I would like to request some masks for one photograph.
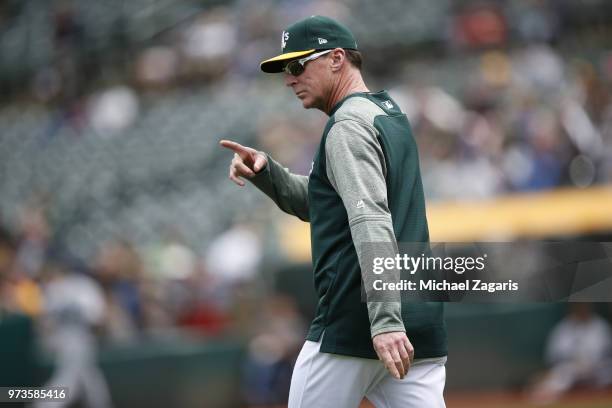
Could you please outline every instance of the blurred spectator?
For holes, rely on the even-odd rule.
[[[56,3],[54,18],[54,42],[56,47],[59,52],[71,52],[73,48],[84,46],[83,42],[84,38],[84,28],[73,5],[71,0],[63,0]]]
[[[34,318],[40,315],[42,307],[42,293],[37,281],[25,275],[17,273],[13,273],[4,281],[5,297],[6,295],[5,305],[11,312],[16,313],[24,314]]]
[[[553,49],[547,46],[541,45],[531,45],[518,52],[514,66],[515,80],[518,84],[526,89],[533,89],[545,92],[554,93],[559,91],[561,86],[565,84],[563,61],[558,53]]]
[[[82,77],[81,64],[81,58],[86,50],[87,45],[85,41],[85,29],[75,8],[72,0],[63,0],[54,3],[53,18],[53,37],[57,62],[63,79],[62,84],[63,84],[64,96],[68,101],[80,91],[78,88],[81,84]]]
[[[553,2],[546,0],[529,0],[521,2],[512,2],[510,5],[510,13],[516,21],[517,29],[518,33],[522,39],[528,42],[550,42],[556,39],[558,35],[559,25],[559,17],[551,4]]]
[[[162,235],[164,240],[147,251],[147,257],[149,269],[155,280],[155,285],[161,288],[160,299],[173,323],[179,326],[191,329],[202,334],[218,335],[228,327],[229,317],[223,309],[223,303],[219,298],[227,294],[214,281],[203,266],[202,262],[187,244],[177,228],[169,227]]]
[[[257,134],[258,144],[261,149],[268,152],[298,174],[309,174],[312,162],[312,158],[319,143],[320,129],[325,124],[317,122],[307,123],[296,118],[279,118],[275,116],[274,118],[267,118],[260,121]]]
[[[103,375],[97,365],[97,342],[95,330],[103,323],[106,305],[102,290],[95,281],[83,274],[69,271],[58,265],[51,265],[47,273],[44,294],[45,298],[44,315],[42,320],[44,333],[43,337],[54,356],[55,368],[52,376],[44,386],[51,387],[68,387],[71,399],[57,406],[66,406],[78,400],[83,401],[86,406],[92,408],[107,408],[112,406],[107,385]],[[47,403],[41,402],[34,405],[44,407]]]
[[[214,286],[208,284],[210,281],[203,270],[193,277],[185,282],[186,295],[184,299],[183,306],[177,318],[177,324],[182,327],[187,328],[206,335],[217,335],[224,334],[230,326],[231,322],[231,317],[224,309],[222,303],[218,301],[219,293],[214,293]]]
[[[14,309],[12,295],[9,287],[8,280],[14,260],[15,254],[15,245],[13,241],[13,238],[8,230],[0,223],[0,313],[1,313]]]
[[[20,215],[19,232],[16,260],[14,267],[17,274],[23,274],[31,278],[37,278],[45,262],[49,248],[51,236],[51,231],[42,207],[36,206],[28,206],[24,207]]]
[[[137,96],[129,87],[123,86],[116,86],[100,92],[92,96],[89,102],[88,113],[90,124],[97,133],[103,136],[112,135],[122,132],[136,120],[139,112],[139,105]]]
[[[612,385],[612,332],[608,323],[594,313],[590,304],[580,303],[570,303],[569,313],[553,330],[549,338],[546,350],[546,362],[550,365],[550,369],[532,391],[532,397],[535,401],[544,403],[555,401],[564,393],[577,386],[594,387],[603,387]]]
[[[42,294],[38,283],[38,279],[46,261],[48,241],[48,230],[46,220],[42,212],[38,210],[29,209],[22,212],[20,237],[17,241],[6,228],[0,225],[0,312],[4,311],[15,314],[23,314],[33,318],[38,317],[41,311],[42,303]]]
[[[24,302],[23,296],[16,295],[16,287],[11,276],[15,255],[15,244],[11,233],[0,222],[0,362],[0,386],[33,386],[35,359],[34,346],[35,338],[33,317],[37,317],[40,307],[40,292],[32,280],[27,280],[36,297],[34,301]]]
[[[560,131],[555,114],[547,109],[540,109],[530,112],[524,125],[526,133],[521,136],[525,139],[518,141],[518,145],[526,156],[526,160],[529,164],[523,179],[518,180],[514,187],[519,190],[543,190],[559,185],[562,178],[563,159],[560,140]]]
[[[170,86],[173,80],[177,79],[179,61],[175,50],[169,47],[161,46],[156,46],[145,49],[137,58],[135,69],[136,80],[142,85],[150,87],[157,87],[161,88]]]
[[[238,223],[217,237],[209,246],[206,253],[206,268],[212,276],[219,280],[225,285],[233,285],[238,283],[251,281],[256,275],[262,256],[261,241],[253,226],[245,223],[244,224]]]
[[[109,334],[111,338],[125,339],[131,337],[136,329],[144,326],[140,281],[142,273],[142,264],[139,256],[129,243],[122,241],[108,241],[101,246],[95,258],[93,267],[96,279],[101,283],[106,300],[109,306],[108,325]]]
[[[495,3],[475,2],[470,4],[456,16],[454,39],[460,44],[464,46],[477,47],[503,44],[506,39],[507,31],[507,26],[502,11]]]
[[[195,75],[212,80],[217,80],[221,78],[227,73],[231,59],[237,45],[236,36],[236,27],[232,13],[226,7],[219,7],[202,14],[182,32],[182,39],[181,50],[185,60],[182,66],[183,72],[191,76]]]
[[[249,342],[248,353],[243,369],[243,388],[244,398],[249,407],[269,408],[286,406],[293,365],[302,344],[305,330],[305,325],[292,299],[282,295],[275,295],[265,301],[257,321],[262,322],[258,328],[256,336]]]

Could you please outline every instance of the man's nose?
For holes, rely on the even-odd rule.
[[[296,77],[286,72],[284,74],[284,78],[286,86],[290,87],[294,85],[297,81]]]

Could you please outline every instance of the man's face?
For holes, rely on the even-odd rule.
[[[302,101],[303,107],[307,109],[314,108],[324,110],[329,96],[329,85],[331,77],[330,62],[328,58],[330,54],[326,54],[314,60],[306,62],[304,72],[297,76],[295,76],[284,72],[286,86],[291,87],[296,96]]]

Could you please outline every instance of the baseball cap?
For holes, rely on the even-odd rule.
[[[350,30],[338,22],[328,17],[322,16],[312,16],[295,23],[287,28],[282,32],[281,43],[281,50],[282,54],[261,62],[260,67],[263,72],[270,73],[282,73],[284,62],[304,56],[319,50],[339,48],[352,49],[357,50],[357,44]]]

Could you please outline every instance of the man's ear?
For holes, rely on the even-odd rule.
[[[336,48],[330,53],[331,67],[333,72],[336,72],[340,70],[346,60],[346,55],[344,50],[340,48]]]

